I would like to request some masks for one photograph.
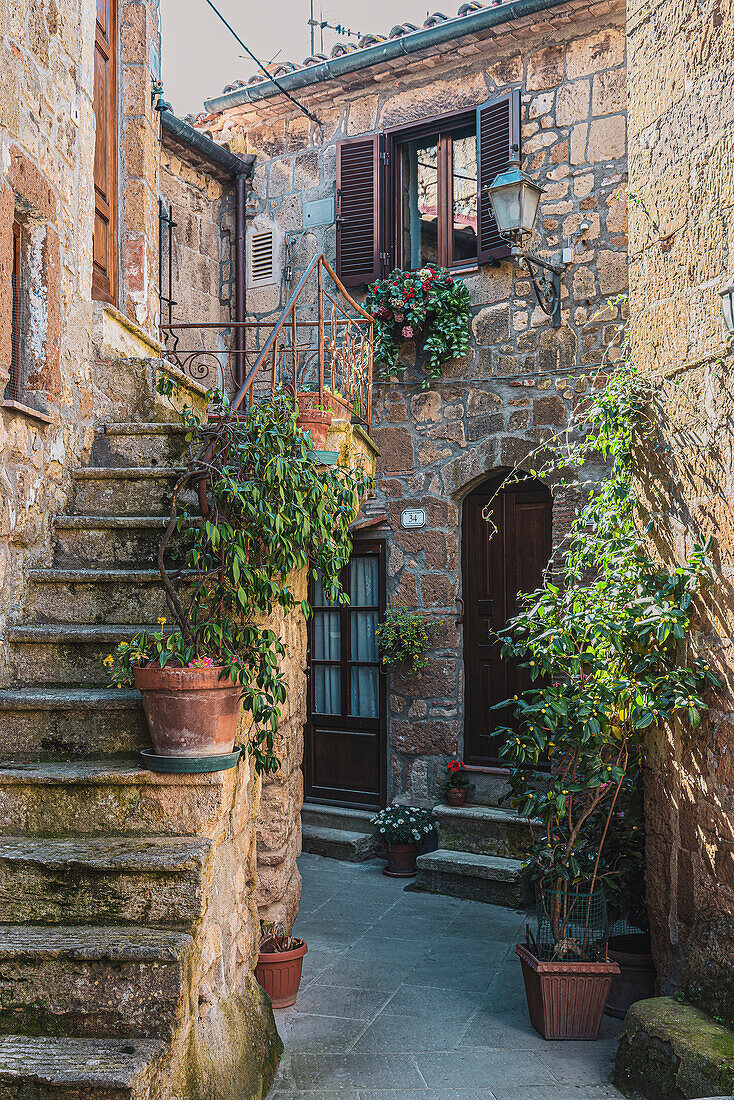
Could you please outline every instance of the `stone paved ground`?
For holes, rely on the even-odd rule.
[[[519,963],[513,951],[526,921],[523,914],[484,904],[412,891],[402,881],[382,876],[379,861],[353,865],[304,854],[298,862],[303,875],[303,899],[296,930],[309,944],[297,1006],[275,1013],[285,1052],[271,1097],[281,1100],[604,1100],[622,1095],[609,1084],[619,1023],[605,1017],[599,1042],[546,1043],[529,1025]]]

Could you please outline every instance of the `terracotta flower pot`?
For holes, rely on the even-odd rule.
[[[307,945],[302,941],[300,946],[284,952],[263,952],[259,953],[255,974],[256,980],[269,995],[274,1009],[288,1007],[294,1004],[296,1000],[302,973],[303,958],[307,952]]]
[[[610,959],[618,963],[621,972],[612,981],[605,1009],[606,1014],[620,1019],[624,1017],[632,1004],[640,1000],[651,998],[655,995],[656,973],[648,935],[643,932],[610,937],[608,952]]]
[[[417,845],[390,844],[386,843],[387,866],[383,873],[397,877],[411,877],[417,874],[416,860],[418,849]]]
[[[597,1038],[612,978],[620,973],[618,964],[609,960],[596,962],[579,961],[575,962],[538,960],[525,945],[516,945],[516,952],[520,958],[531,1024],[546,1040],[592,1040]]]
[[[314,450],[324,450],[329,429],[333,416],[332,410],[304,409],[299,411],[297,426],[302,430],[310,435]]]
[[[300,391],[297,395],[298,408],[301,413],[321,404],[332,412],[334,419],[351,419],[352,410],[350,405],[346,400],[330,391],[325,390],[323,394],[323,400],[319,402],[319,395],[317,391]]]
[[[153,746],[157,755],[171,757],[224,755],[232,752],[240,713],[240,689],[229,680],[220,680],[221,667],[191,668],[161,668],[157,665],[134,668],[135,685],[140,691]]]
[[[448,788],[445,793],[446,801],[448,805],[458,807],[463,806],[466,800],[468,792],[466,788]]]

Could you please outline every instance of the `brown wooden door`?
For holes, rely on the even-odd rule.
[[[94,74],[94,107],[96,123],[94,173],[95,217],[93,239],[93,296],[100,300],[116,302],[117,192],[117,0],[97,0],[97,13],[95,31]]]
[[[526,672],[518,669],[516,661],[502,659],[500,644],[492,638],[492,631],[500,631],[518,610],[517,594],[534,590],[539,584],[551,553],[551,495],[540,482],[531,480],[502,490],[492,506],[492,519],[498,530],[491,538],[491,527],[482,513],[496,487],[496,482],[485,483],[465,499],[463,507],[462,555],[464,612],[465,722],[464,760],[467,764],[496,766],[502,739],[493,735],[494,728],[515,725],[512,708],[493,711],[491,706],[521,692],[530,682]]]
[[[314,614],[309,624],[308,720],[305,732],[305,794],[309,800],[377,809],[385,803],[385,680],[380,674],[374,631],[385,607],[385,543],[374,541],[356,542],[350,561],[342,574],[342,583],[351,598],[347,607],[334,606],[326,601],[318,583],[312,586],[311,599]]]

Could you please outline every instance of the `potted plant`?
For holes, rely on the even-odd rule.
[[[608,957],[608,922],[603,885],[616,874],[607,845],[619,822],[618,813],[630,797],[637,773],[644,730],[656,723],[686,720],[695,729],[705,708],[704,687],[720,681],[681,644],[690,634],[693,596],[710,574],[707,544],[695,546],[688,559],[669,571],[651,556],[644,527],[638,530],[633,465],[635,431],[644,431],[645,393],[624,359],[580,413],[582,432],[568,434],[570,453],[551,459],[541,472],[582,465],[586,455],[604,456],[612,463],[608,477],[594,486],[572,525],[566,553],[535,594],[520,598],[520,612],[501,634],[504,654],[522,661],[532,686],[500,707],[514,703],[517,728],[504,730],[503,762],[509,767],[512,801],[521,814],[541,820],[529,866],[538,884],[538,937],[518,946],[532,1023],[546,1038],[595,1038],[611,982],[620,967]],[[550,772],[537,768],[541,759],[549,762]]]
[[[383,873],[396,877],[411,877],[417,874],[416,859],[419,847],[434,831],[434,821],[429,811],[420,808],[397,805],[389,807],[381,811],[371,821],[373,835],[385,844],[387,859],[387,867],[383,869]]]
[[[279,767],[273,746],[287,687],[280,663],[285,653],[284,641],[267,625],[267,617],[278,607],[286,614],[297,604],[289,578],[294,572],[307,567],[335,603],[347,600],[338,578],[351,553],[349,526],[371,481],[361,470],[320,468],[313,462],[311,444],[297,425],[296,410],[284,391],[277,391],[271,400],[259,402],[237,417],[229,415],[226,396],[211,394],[212,417],[202,425],[188,406],[181,413],[195,455],[173,491],[170,519],[157,555],[161,584],[174,623],[169,629],[161,616],[158,631],[143,630],[105,659],[113,683],[139,686],[155,750],[146,754],[146,765],[174,771],[169,759],[191,760],[191,770],[202,770],[201,758],[234,766],[223,751],[232,748],[241,704],[252,716],[254,734],[247,746],[258,772],[268,774]],[[165,377],[158,382],[161,392],[169,393],[176,383]],[[304,600],[300,605],[308,615],[310,607]]]
[[[458,807],[463,806],[467,798],[470,779],[464,765],[459,760],[453,759],[447,763],[447,775],[445,789],[445,797],[448,805]]]
[[[416,675],[427,665],[427,654],[431,639],[431,622],[426,616],[402,606],[387,608],[384,619],[378,626],[375,633],[382,666],[393,665],[404,665],[409,675]],[[443,620],[438,620],[437,625],[442,625]]]
[[[420,338],[425,376],[423,388],[429,387],[431,379],[440,378],[442,365],[446,362],[465,355],[468,349],[471,301],[468,289],[462,280],[454,278],[446,268],[428,266],[416,271],[394,270],[386,279],[378,280],[368,288],[366,307],[374,319],[374,355],[384,374],[389,375],[400,370],[400,348],[405,340]]]
[[[258,960],[255,972],[256,979],[269,996],[274,1009],[289,1007],[296,1001],[302,974],[303,959],[308,950],[304,940],[292,936],[283,925],[261,921]]]

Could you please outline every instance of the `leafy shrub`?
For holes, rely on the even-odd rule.
[[[413,675],[419,672],[427,665],[427,653],[431,639],[431,625],[428,617],[403,607],[387,608],[384,620],[378,625],[375,634],[383,665],[406,664]]]

